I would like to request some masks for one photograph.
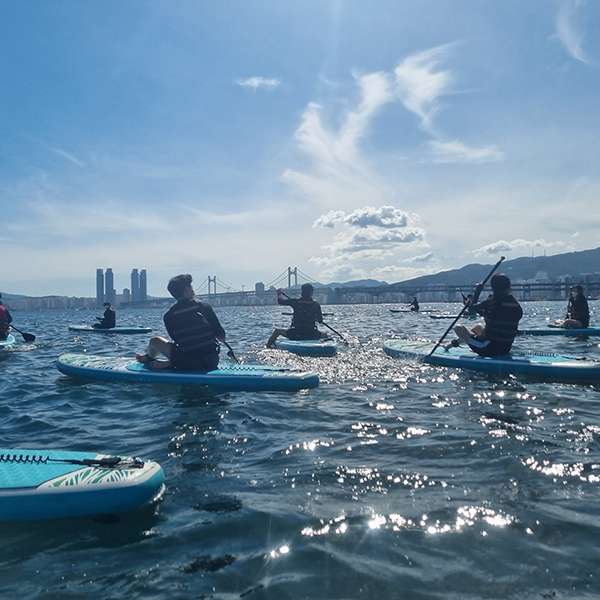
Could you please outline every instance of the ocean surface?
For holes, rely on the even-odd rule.
[[[82,381],[61,375],[54,366],[57,355],[70,352],[123,356],[144,350],[149,335],[106,336],[68,332],[67,326],[95,322],[95,311],[13,312],[15,326],[38,337],[27,345],[16,331],[18,346],[0,356],[0,448],[59,449],[137,456],[159,462],[165,471],[167,491],[156,506],[118,516],[0,524],[0,600],[150,599],[155,600],[222,599],[271,600],[332,599],[579,599],[600,597],[600,385],[555,384],[518,378],[500,378],[395,359],[383,354],[382,343],[391,336],[439,339],[452,321],[430,319],[428,314],[392,313],[387,305],[325,306],[326,322],[348,340],[333,358],[307,358],[264,348],[273,327],[290,324],[281,307],[216,308],[236,355],[245,363],[282,364],[318,371],[320,387],[302,392],[221,392],[202,387]],[[515,346],[600,359],[600,338],[519,338]],[[523,328],[544,327],[548,321],[564,317],[566,302],[524,302]],[[163,335],[162,310],[117,311],[117,325],[150,325],[155,333]],[[435,303],[422,306],[455,314],[459,305]],[[600,326],[599,302],[592,302],[592,325]]]

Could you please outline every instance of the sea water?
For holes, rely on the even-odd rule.
[[[117,336],[69,332],[67,326],[94,322],[94,311],[12,313],[17,327],[38,337],[34,343],[22,342],[0,357],[0,448],[84,450],[157,460],[165,471],[167,491],[159,505],[123,515],[0,524],[0,598],[4,600],[155,599],[366,599],[595,598],[600,596],[600,386],[550,383],[512,377],[502,378],[386,357],[381,344],[391,336],[438,340],[451,323],[422,314],[392,313],[393,305],[327,306],[327,323],[347,339],[334,358],[309,358],[264,348],[272,329],[290,323],[279,307],[236,307],[216,309],[236,354],[243,362],[301,367],[320,373],[320,387],[302,392],[224,392],[204,387],[83,381],[61,375],[54,366],[57,355],[70,352],[124,356],[144,351],[149,335]],[[516,346],[600,359],[600,338],[527,338],[518,338]],[[541,327],[564,315],[564,303],[524,303],[523,328]],[[155,334],[165,334],[161,309],[117,311],[118,325],[149,325]],[[455,304],[431,304],[427,307],[452,314],[460,308]],[[598,325],[598,303],[592,303],[592,325]]]

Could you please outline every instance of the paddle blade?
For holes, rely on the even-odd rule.
[[[23,333],[21,334],[25,342],[34,342],[36,338],[36,336],[32,334],[28,333]]]

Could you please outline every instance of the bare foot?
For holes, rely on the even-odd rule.
[[[136,353],[136,361],[143,364],[148,364],[154,360],[155,359],[149,358],[147,354],[142,354]]]

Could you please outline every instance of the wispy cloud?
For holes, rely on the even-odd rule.
[[[281,81],[275,78],[266,78],[261,76],[257,76],[241,80],[236,80],[237,84],[243,87],[248,87],[255,91],[259,88],[263,87],[270,88],[274,88],[280,85]]]
[[[420,117],[422,128],[430,130],[433,118],[440,107],[438,101],[439,97],[448,92],[454,78],[450,71],[436,70],[440,62],[444,59],[452,45],[444,45],[409,56],[394,69],[396,80],[396,91],[400,99],[406,108]]]
[[[554,37],[558,39],[572,57],[586,64],[591,64],[591,60],[583,49],[583,34],[576,22],[577,12],[579,8],[586,4],[580,0],[564,0],[557,15],[556,22],[556,33]]]
[[[429,143],[433,153],[433,161],[439,163],[480,163],[495,162],[504,160],[504,153],[494,145],[480,148],[475,148],[469,147],[463,143],[457,140],[450,142],[430,141]]]

